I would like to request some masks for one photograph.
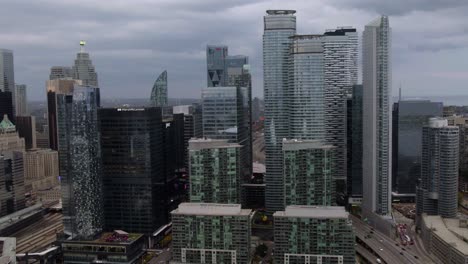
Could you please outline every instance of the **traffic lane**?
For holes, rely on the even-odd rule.
[[[404,263],[416,263],[414,264],[421,263],[433,263],[431,262],[423,262],[418,259],[422,258],[419,255],[417,260],[414,256],[416,255],[417,257],[417,253],[412,255],[407,252],[405,253],[406,249],[404,250],[394,244],[397,242],[395,241],[375,230],[372,230],[372,228],[362,221],[353,216],[353,223],[355,223],[357,228],[358,227],[362,228],[364,232],[373,232],[373,237],[378,238],[378,242],[389,250],[393,252],[393,254],[398,254],[405,257],[403,258],[407,260],[408,261]],[[403,254],[399,253],[403,251]]]
[[[356,252],[357,252],[364,258],[369,262],[372,264],[378,264],[376,260],[379,257],[377,257],[367,250],[366,248],[359,244],[357,244],[356,247]]]
[[[382,245],[380,241],[374,238],[375,237],[366,238],[364,237],[368,234],[366,232],[361,230],[357,230],[356,235],[368,246],[375,252],[379,255],[381,259],[385,261],[387,263],[406,263],[406,258],[405,258],[398,253],[393,251],[386,246],[388,245]]]

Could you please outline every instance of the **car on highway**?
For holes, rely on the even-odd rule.
[[[377,263],[381,264],[383,262],[378,258],[376,259]]]

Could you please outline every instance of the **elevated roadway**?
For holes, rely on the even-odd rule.
[[[385,263],[398,263],[421,264],[426,264],[435,263],[429,257],[420,250],[416,250],[415,245],[406,246],[406,247],[401,246],[398,242],[389,237],[388,237],[376,230],[373,230],[368,224],[353,216],[351,216],[355,230],[356,236],[371,249],[378,254]]]

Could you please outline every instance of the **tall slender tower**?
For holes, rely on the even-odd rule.
[[[363,153],[363,182],[365,183],[363,187],[363,213],[374,213],[378,215],[389,215],[391,208],[391,169],[392,147],[391,133],[392,129],[391,112],[391,32],[389,25],[389,21],[387,16],[382,16],[365,26],[363,37]]]
[[[266,158],[266,184],[265,201],[267,210],[272,212],[283,209],[283,199],[284,195],[283,186],[283,173],[282,140],[288,136],[288,123],[286,109],[286,102],[284,100],[288,84],[288,69],[287,64],[292,40],[290,37],[296,33],[296,19],[294,10],[268,10],[264,20],[263,51],[264,77],[265,119],[265,136]]]
[[[83,85],[88,85],[98,87],[98,77],[89,55],[89,53],[85,52],[84,46],[86,45],[86,41],[80,41],[80,52],[78,53],[72,68],[74,79],[82,80]]]
[[[167,105],[168,103],[168,87],[167,76],[167,72],[165,69],[158,77],[153,86],[151,94],[151,105],[155,107],[162,107]]]
[[[90,238],[102,230],[103,224],[101,167],[101,159],[97,111],[100,105],[99,88],[79,85],[80,81],[70,80],[50,80],[48,86],[49,111],[49,116],[55,126],[54,130],[51,134],[51,139],[57,138],[56,143],[59,153],[59,166],[62,196],[64,229],[66,234],[72,237]]]
[[[23,84],[18,84],[16,85],[15,86],[15,110],[16,116],[27,116],[28,114],[27,94],[27,86]]]
[[[15,89],[14,70],[13,55],[13,51],[5,49],[0,49],[0,90],[1,96],[9,100],[8,93],[11,93],[11,97],[12,103],[11,101],[12,109],[13,113],[8,117],[14,122],[15,110]],[[2,112],[2,114],[6,114],[6,112]]]

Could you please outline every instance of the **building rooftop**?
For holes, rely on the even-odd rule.
[[[16,238],[12,237],[0,237],[0,247],[1,253],[0,264],[12,264],[16,263]]]
[[[444,219],[438,215],[430,215],[423,214],[423,224],[428,228],[432,229],[433,234],[437,235],[440,239],[447,243],[452,245],[452,247],[459,251],[464,255],[468,255],[468,243],[462,240],[460,237],[463,237],[467,234],[468,229],[459,227],[459,223],[458,219]],[[461,235],[459,237],[456,235]],[[462,232],[463,234],[458,233]]]
[[[253,211],[249,209],[241,209],[241,204],[227,204],[205,203],[181,203],[177,209],[171,212],[171,214],[180,215],[203,215],[210,216],[208,215],[219,216],[249,216]]]
[[[7,132],[16,132],[16,127],[9,119],[6,113],[3,117],[3,119],[0,123],[0,132],[6,133]]]
[[[334,149],[335,147],[331,145],[326,145],[321,142],[323,141],[317,140],[303,140],[293,139],[287,140],[289,139],[283,139],[283,151],[297,150],[310,149]]]
[[[236,143],[228,143],[228,140],[222,139],[199,138],[198,138],[193,138],[189,140],[189,150],[199,150],[203,149],[222,148],[239,148],[242,146]]]
[[[139,239],[139,238],[143,236],[143,234],[135,233],[128,233],[121,230],[116,230],[113,232],[108,232],[102,233],[100,237],[93,241],[99,243],[126,244],[130,244]]]
[[[266,11],[268,15],[291,15],[296,13],[296,11],[294,10],[268,10]]]
[[[285,211],[278,211],[274,213],[274,217],[286,217],[307,218],[348,218],[349,214],[345,211],[344,207],[336,206],[310,206],[295,205],[291,206],[287,206]]]

